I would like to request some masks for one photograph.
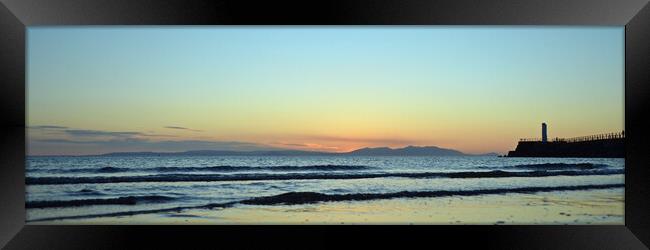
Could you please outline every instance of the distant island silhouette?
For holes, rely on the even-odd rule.
[[[95,155],[85,155],[88,156],[498,156],[498,153],[476,154],[467,154],[457,150],[437,147],[435,146],[409,146],[401,148],[377,147],[373,148],[366,147],[348,152],[331,152],[315,151],[293,150],[271,150],[249,151],[210,150],[194,150],[179,152],[117,152]]]

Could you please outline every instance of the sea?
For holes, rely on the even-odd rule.
[[[488,156],[445,156],[425,157],[371,156],[131,156],[84,156],[64,157],[28,156],[26,164],[26,222],[61,221],[77,219],[163,213],[188,209],[200,209],[225,208],[249,204],[269,206],[293,204],[316,204],[324,202],[353,202],[361,200],[430,197],[460,197],[582,190],[623,189],[625,161],[621,158],[515,158]]]

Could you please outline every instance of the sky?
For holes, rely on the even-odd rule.
[[[624,130],[624,27],[610,26],[319,26],[224,27],[220,26],[181,27],[167,26],[81,26],[49,27],[28,27],[27,38],[27,131],[29,155],[76,155],[140,151],[168,152],[205,149],[242,151],[276,149],[290,149],[343,152],[365,147],[435,146],[456,149],[466,153],[505,153],[515,147],[519,138],[541,137],[541,122],[548,123],[549,138],[572,137]]]

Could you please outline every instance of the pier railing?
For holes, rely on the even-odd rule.
[[[549,139],[549,142],[565,142],[569,143],[578,142],[595,141],[597,140],[616,139],[621,139],[625,138],[625,133],[623,130],[622,132],[608,133],[577,137],[567,138],[555,138]],[[518,141],[523,142],[540,142],[543,140],[540,138],[522,138]]]
[[[520,138],[519,141],[522,142],[540,142],[543,140],[540,138]]]

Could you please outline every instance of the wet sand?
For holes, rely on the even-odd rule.
[[[557,224],[587,225],[602,224],[624,224],[624,188],[613,188],[609,189],[534,193],[528,194],[502,194],[471,196],[458,196],[427,198],[404,198],[358,201],[325,202],[301,205],[238,205],[228,208],[200,209],[190,209],[179,212],[134,215],[128,216],[59,220],[28,223],[37,225],[52,224],[229,224],[402,224],[484,224],[490,225]]]

